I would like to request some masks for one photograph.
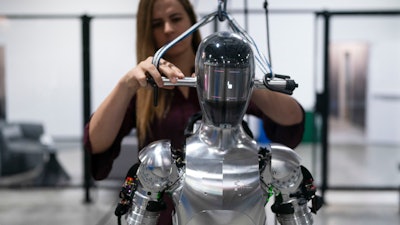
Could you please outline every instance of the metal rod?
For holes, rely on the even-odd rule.
[[[159,63],[162,57],[165,53],[168,50],[176,44],[194,32],[199,28],[204,25],[212,21],[216,17],[217,13],[218,12],[215,12],[208,15],[195,24],[186,31],[179,36],[175,39],[166,45],[160,48],[155,54],[152,61],[153,65],[155,65],[157,68],[159,65]]]
[[[244,15],[244,28],[247,32],[249,31],[248,20],[249,20],[248,17],[249,13],[248,6],[248,0],[244,0],[244,7],[243,11]]]
[[[400,187],[390,186],[381,186],[383,187],[375,186],[331,186],[330,185],[329,190],[342,191],[400,191]]]
[[[330,16],[375,16],[394,15],[400,15],[400,11],[398,10],[391,10],[373,11],[363,10],[359,10],[357,11],[329,11]],[[325,16],[326,12],[327,11],[323,11],[321,12],[317,12],[316,15],[319,16]]]
[[[324,52],[323,59],[324,63],[323,72],[324,76],[323,87],[324,85],[321,102],[322,109],[321,107],[322,120],[321,139],[322,149],[321,160],[322,164],[321,169],[322,175],[321,192],[321,196],[324,197],[324,195],[329,186],[328,182],[329,154],[328,141],[329,123],[328,119],[329,115],[330,97],[329,78],[329,69],[330,65],[329,61],[330,29],[330,13],[326,11],[323,15],[324,21]]]
[[[82,49],[83,71],[83,115],[84,121],[83,128],[88,121],[89,121],[91,113],[91,91],[90,83],[91,85],[90,57],[91,59],[90,52],[90,22],[92,18],[86,15],[81,16],[82,30]],[[83,148],[82,147],[84,156],[84,174],[83,178],[84,182],[85,196],[84,203],[91,203],[92,201],[90,197],[91,178],[90,171],[90,153]]]
[[[197,78],[195,77],[186,77],[182,79],[177,80],[177,82],[176,83],[172,83],[168,78],[164,77],[162,77],[162,79],[165,87],[166,86],[181,86],[196,87],[197,85]]]

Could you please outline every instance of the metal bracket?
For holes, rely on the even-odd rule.
[[[226,10],[227,0],[218,0],[218,18],[220,21],[224,21],[225,17],[224,15],[226,14]]]

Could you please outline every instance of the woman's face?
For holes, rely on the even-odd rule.
[[[173,40],[185,31],[192,26],[192,24],[188,15],[178,0],[156,0],[154,6],[152,16],[152,21],[153,35],[156,45],[157,49],[172,41]],[[175,54],[179,54],[192,48],[191,45],[192,39],[191,35],[174,46],[173,48],[169,49],[166,55],[171,56]]]

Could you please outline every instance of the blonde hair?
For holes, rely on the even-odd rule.
[[[137,92],[136,101],[136,124],[139,143],[139,148],[144,146],[147,135],[152,135],[150,128],[150,124],[154,119],[156,117],[161,119],[168,109],[172,98],[171,91],[163,89],[159,89],[158,102],[158,106],[154,108],[153,101],[153,93],[152,89],[146,89],[142,88]],[[136,54],[138,63],[144,60],[148,57],[154,55],[157,50],[153,36],[152,23],[152,13],[155,0],[141,0],[139,4],[137,15],[137,22]],[[189,0],[178,0],[188,14],[192,24],[196,23],[197,19],[192,6]],[[201,41],[201,36],[199,31],[197,31],[192,34],[192,48],[195,53]]]

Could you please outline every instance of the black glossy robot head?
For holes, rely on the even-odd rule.
[[[235,33],[223,32],[219,32],[211,35],[204,39],[199,47],[196,55],[195,68],[197,79],[197,89],[200,103],[203,111],[203,115],[206,123],[210,123],[216,126],[236,125],[240,123],[248,105],[249,98],[252,92],[255,67],[254,66],[254,56],[250,45],[241,37]]]

